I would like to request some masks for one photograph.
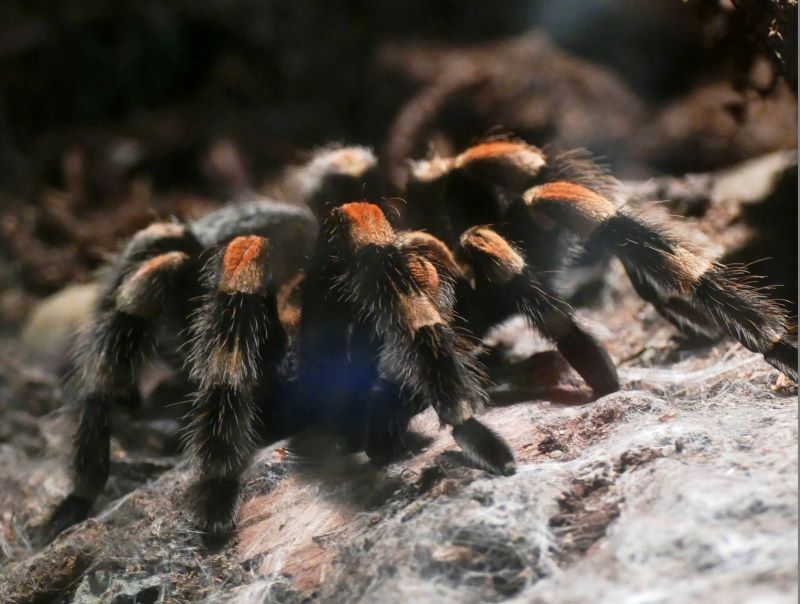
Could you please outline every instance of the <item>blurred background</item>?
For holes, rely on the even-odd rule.
[[[386,190],[365,192],[369,196],[389,196],[402,184],[406,159],[435,150],[449,154],[486,135],[509,131],[535,144],[586,148],[604,157],[621,178],[640,182],[656,176],[716,171],[774,151],[797,148],[797,3],[747,0],[588,0],[479,2],[460,0],[385,2],[362,0],[332,3],[270,0],[29,2],[5,0],[0,7],[0,328],[15,330],[35,301],[73,281],[85,281],[120,240],[158,217],[194,217],[227,201],[256,192],[279,195],[275,180],[286,165],[301,162],[312,148],[330,141],[371,145],[380,153],[386,179]],[[723,219],[747,226],[748,234],[729,253],[729,259],[748,262],[770,257],[757,265],[796,307],[796,168],[767,202]],[[690,191],[669,210],[702,218],[709,199]]]

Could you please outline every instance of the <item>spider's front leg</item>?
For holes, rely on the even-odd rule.
[[[523,201],[532,214],[566,227],[581,237],[606,247],[621,260],[638,291],[651,301],[681,300],[700,317],[710,316],[716,325],[751,351],[761,353],[767,361],[793,380],[797,381],[797,346],[790,334],[790,321],[785,311],[761,290],[751,285],[752,276],[743,269],[734,269],[719,264],[698,254],[665,227],[647,219],[617,210],[609,200],[585,186],[570,182],[555,181],[531,188],[523,195]]]
[[[452,312],[452,285],[436,267],[434,256],[409,248],[396,235],[378,207],[368,203],[350,203],[334,209],[326,222],[326,230],[342,259],[341,272],[335,283],[338,297],[351,305],[360,319],[370,325],[379,344],[377,370],[380,378],[370,397],[366,440],[368,453],[381,458],[405,428],[411,416],[431,405],[443,423],[453,426],[453,436],[471,460],[489,471],[501,474],[512,474],[515,468],[513,456],[507,444],[474,417],[475,411],[487,397],[481,383],[482,373],[474,355],[474,349],[453,328],[448,319]]]
[[[482,336],[492,326],[514,314],[522,314],[534,328],[556,343],[558,350],[594,391],[600,396],[619,390],[619,382],[616,368],[609,354],[593,336],[578,325],[568,304],[540,280],[519,251],[488,226],[479,226],[468,229],[460,238],[457,254],[470,270],[474,288],[461,287],[459,311],[477,335]]]
[[[242,472],[250,461],[256,445],[258,421],[273,422],[280,417],[281,370],[287,351],[287,337],[279,319],[276,298],[271,281],[268,240],[257,235],[234,238],[219,255],[211,259],[207,268],[207,284],[209,291],[194,318],[191,329],[192,347],[189,359],[191,374],[197,388],[190,413],[191,421],[188,435],[188,446],[200,474],[196,487],[198,498],[198,513],[205,544],[213,549],[225,543],[233,533]]]
[[[191,254],[196,252],[197,243],[183,226],[175,224],[154,224],[135,235],[114,267],[115,273],[97,305],[87,329],[78,339],[73,373],[64,387],[69,406],[78,418],[72,453],[73,491],[62,501],[48,521],[45,538],[50,541],[63,530],[87,517],[95,500],[105,485],[109,472],[110,406],[117,403],[130,408],[138,403],[137,376],[143,361],[153,352],[157,328],[166,308],[173,306],[179,297],[176,292],[193,291],[191,283],[195,276],[195,269]]]

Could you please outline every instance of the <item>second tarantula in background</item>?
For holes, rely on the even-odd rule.
[[[138,372],[144,360],[158,352],[175,356],[184,363],[197,391],[191,402],[186,444],[196,463],[197,518],[208,545],[222,544],[233,532],[241,477],[257,446],[317,423],[339,430],[352,450],[364,450],[374,460],[387,461],[403,450],[410,418],[431,406],[473,463],[498,474],[514,473],[514,456],[506,443],[473,416],[487,398],[482,363],[487,358],[479,340],[493,326],[518,313],[549,339],[599,396],[620,388],[614,361],[594,337],[578,325],[568,304],[560,297],[555,279],[583,245],[599,246],[619,257],[636,291],[679,329],[706,336],[726,332],[796,381],[797,348],[789,337],[790,323],[782,308],[747,282],[747,275],[703,258],[664,227],[621,209],[617,183],[587,156],[576,152],[550,157],[537,148],[515,139],[481,142],[455,157],[413,162],[399,213],[359,199],[377,190],[377,162],[369,150],[356,147],[325,148],[288,178],[287,192],[304,204],[265,201],[230,205],[193,223],[158,223],[136,234],[109,272],[108,284],[76,354],[75,371],[65,389],[78,419],[72,462],[74,490],[56,509],[49,526],[51,536],[88,515],[109,474],[110,405],[136,401]]]

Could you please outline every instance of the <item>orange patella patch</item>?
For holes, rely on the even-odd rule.
[[[493,141],[475,145],[464,152],[461,157],[462,163],[467,163],[468,161],[475,160],[493,158],[521,152],[524,152],[529,149],[528,145],[522,143],[510,141]]]
[[[615,214],[616,210],[612,202],[601,195],[583,186],[565,181],[558,181],[534,187],[527,191],[523,196],[524,201],[535,212],[540,208],[539,203],[546,207],[549,202],[553,204],[560,217],[555,219],[582,236],[588,236],[603,222]],[[545,210],[545,214],[551,218],[555,218]]]
[[[532,146],[523,143],[511,141],[495,141],[479,144],[469,149],[456,158],[456,167],[466,170],[474,175],[498,185],[515,190],[523,190],[541,170],[545,163],[545,159],[540,150]]]
[[[162,254],[155,257],[149,260],[138,269],[136,274],[141,276],[150,275],[154,273],[179,267],[188,260],[188,255],[182,252],[175,251]]]
[[[563,181],[559,181],[542,185],[536,188],[535,199],[557,199],[570,200],[579,203],[595,205],[599,207],[604,207],[610,204],[608,200],[591,190],[581,185]]]
[[[473,261],[479,264],[487,277],[492,281],[505,283],[524,272],[525,262],[521,255],[502,237],[489,228],[483,227],[473,227],[462,235],[461,244],[464,250],[472,255]]]
[[[386,244],[394,240],[394,233],[380,208],[373,204],[365,202],[352,202],[341,206],[340,211],[349,228],[349,235],[351,240],[356,246],[368,244]]]
[[[268,253],[269,245],[268,240],[258,236],[248,236],[235,238],[228,245],[223,257],[221,287],[224,291],[247,293],[258,293],[265,285],[265,260]]]
[[[467,246],[471,246],[483,253],[494,258],[504,263],[511,263],[521,271],[524,265],[524,261],[520,255],[515,251],[507,241],[495,232],[488,228],[480,227],[474,227],[466,232],[462,238],[462,245]]]
[[[171,237],[181,237],[185,234],[186,228],[180,224],[164,222],[166,223],[154,223],[143,229],[136,234],[135,238],[144,239],[155,239]]]
[[[413,278],[422,291],[428,295],[433,296],[438,292],[440,283],[438,272],[432,263],[421,256],[411,255],[408,260],[408,265]]]
[[[225,252],[223,260],[223,270],[224,274],[227,278],[231,278],[237,273],[247,267],[250,263],[266,254],[268,246],[267,240],[261,237],[255,236],[250,236],[246,237],[239,237],[233,240],[228,246]]]

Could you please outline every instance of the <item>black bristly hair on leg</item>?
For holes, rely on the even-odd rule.
[[[307,264],[301,304],[302,316],[299,327],[297,397],[295,405],[299,423],[312,421],[335,426],[352,442],[361,438],[365,419],[363,412],[365,386],[377,377],[374,362],[364,357],[370,354],[371,345],[364,340],[364,330],[357,325],[351,305],[333,294],[334,282],[340,271],[341,260],[323,228],[317,239]],[[288,171],[281,186],[290,198],[302,202],[322,224],[336,207],[374,192],[378,187],[378,161],[370,148],[332,144],[315,149],[304,165]],[[391,207],[391,200],[383,200],[383,206]],[[342,354],[347,349],[351,359]]]
[[[297,395],[294,405],[305,421],[326,424],[336,423],[338,411],[357,395],[349,386],[350,363],[347,352],[350,340],[349,331],[355,319],[351,306],[334,292],[334,285],[341,269],[341,259],[337,256],[335,248],[329,240],[329,234],[323,231],[318,239],[308,265],[301,303],[302,310],[298,342],[298,366]]]
[[[550,153],[551,149],[544,147],[550,158],[543,175],[544,182],[569,182],[587,188],[603,197],[616,207],[622,205],[624,196],[620,183],[613,176],[605,165],[601,165],[591,153],[582,149],[571,150],[559,153]],[[718,339],[722,334],[711,317],[700,308],[694,306],[684,298],[665,295],[637,273],[626,265],[626,272],[637,294],[645,300],[653,305],[657,312],[683,333],[696,339],[711,341]],[[601,255],[609,250],[601,245],[592,245],[598,241],[591,236],[583,247],[577,249],[590,250],[593,255]]]
[[[569,363],[586,381],[598,397],[618,391],[620,387],[619,379],[616,366],[608,352],[593,335],[582,328],[570,317],[568,325],[555,339],[558,350]]]
[[[588,188],[608,200],[616,206],[622,202],[623,191],[619,181],[612,174],[606,165],[590,152],[584,149],[575,149],[560,151],[545,146],[543,150],[548,156],[547,164],[543,170],[541,176],[541,182],[568,182]]]
[[[511,450],[507,443],[494,432],[479,421],[475,417],[471,417],[453,428],[453,437],[462,449],[466,457],[474,464],[490,472],[507,476],[515,473],[515,466]]]
[[[742,269],[715,264],[699,278],[693,287],[692,295],[728,333],[750,350],[761,353],[766,361],[796,382],[798,378],[797,363],[798,355],[796,338],[792,336],[787,314],[779,305],[768,297],[763,290],[748,284],[749,275]]]
[[[396,384],[386,379],[378,378],[370,389],[367,404],[367,418],[365,426],[364,449],[370,459],[380,464],[390,462],[405,450],[408,427],[411,418],[421,411],[419,401],[405,398],[401,388]]]
[[[156,224],[138,233],[131,241],[110,274],[110,283],[99,299],[89,325],[79,337],[72,373],[64,387],[68,410],[77,418],[72,454],[73,491],[58,506],[47,523],[44,539],[50,541],[71,525],[84,519],[107,482],[109,471],[110,408],[114,404],[131,407],[138,403],[137,377],[141,364],[153,353],[157,328],[166,308],[180,304],[178,291],[185,294],[183,284],[192,278],[195,268],[191,258],[186,252],[194,250],[195,243],[180,225]],[[182,251],[163,251],[178,247]]]
[[[93,499],[103,488],[107,479],[109,466],[110,406],[115,403],[130,407],[132,400],[138,400],[136,375],[147,353],[152,347],[152,326],[149,321],[123,312],[115,311],[104,317],[97,317],[91,328],[84,350],[78,363],[77,375],[68,387],[78,415],[78,422],[73,451],[74,494]]]
[[[610,249],[622,262],[629,274],[634,274],[636,283],[645,282],[661,301],[683,297],[702,310],[699,316],[706,314],[712,318],[718,327],[753,352],[761,353],[766,359],[793,380],[797,381],[797,366],[790,361],[797,355],[796,342],[791,341],[789,317],[781,306],[752,284],[753,277],[742,268],[726,267],[699,254],[664,226],[650,219],[617,210],[612,202],[586,187],[567,182],[552,182],[532,188],[524,194],[524,200],[531,212],[538,213],[576,233],[584,239],[592,238],[596,243]]]
[[[189,413],[190,423],[186,436],[188,448],[199,474],[195,485],[199,520],[206,546],[214,550],[226,543],[233,534],[242,473],[250,461],[257,442],[257,425],[262,407],[267,411],[276,410],[281,403],[277,398],[281,377],[279,373],[287,353],[287,338],[278,317],[277,303],[270,277],[269,241],[257,236],[243,236],[234,239],[207,264],[206,283],[209,290],[193,319],[191,329],[191,350],[188,361],[192,378],[197,387]],[[266,401],[257,401],[258,397],[273,397]]]
[[[752,285],[753,277],[743,268],[726,267],[698,255],[689,246],[678,240],[665,228],[653,221],[625,214],[617,214],[603,224],[596,236],[604,240],[619,256],[628,271],[637,274],[665,297],[685,296],[712,318],[716,325],[751,351],[761,353],[765,359],[792,379],[797,380],[796,364],[781,361],[787,349],[793,349],[796,359],[796,346],[789,341],[789,322],[785,311],[762,290]]]
[[[681,297],[670,297],[653,285],[637,271],[632,269],[630,264],[625,264],[624,268],[637,294],[644,300],[652,304],[656,311],[680,331],[696,339],[708,341],[715,341],[722,335],[719,328],[711,316],[702,308],[691,304],[688,299]]]

